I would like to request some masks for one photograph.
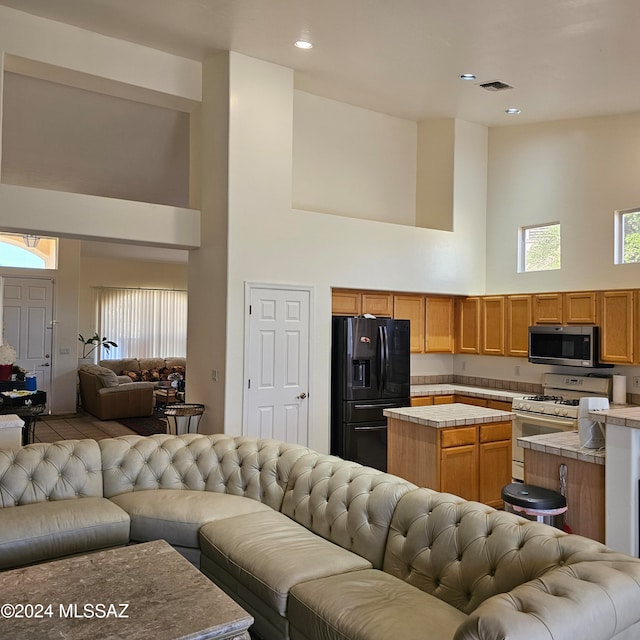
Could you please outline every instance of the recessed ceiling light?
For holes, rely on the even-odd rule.
[[[505,110],[505,113],[509,115],[516,115],[521,113],[521,110],[517,108],[509,108]]]
[[[294,44],[297,48],[304,49],[309,49],[313,48],[313,44],[311,42],[303,40],[299,40],[294,43]]]
[[[474,74],[468,73],[464,73],[460,75],[460,79],[465,80],[474,80],[476,79],[476,75]]]

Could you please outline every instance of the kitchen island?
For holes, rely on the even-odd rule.
[[[511,482],[512,428],[513,413],[501,410],[458,403],[450,404],[392,409],[383,411],[387,419],[388,454],[387,461],[388,472],[406,479],[420,486],[458,495],[466,499],[479,501],[495,507],[502,507],[501,488]]]
[[[581,446],[578,431],[566,431],[519,438],[517,443],[524,448],[524,483],[556,491],[560,490],[560,466],[566,465],[566,497],[568,509],[564,520],[573,532],[605,543],[605,464],[606,454],[604,449],[589,449]]]

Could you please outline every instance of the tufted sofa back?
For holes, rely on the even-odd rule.
[[[95,440],[68,440],[51,444],[33,444],[19,449],[9,450],[0,450],[0,507],[9,507],[47,501],[73,499],[81,497],[102,497],[103,491],[100,448]]]
[[[281,510],[283,513],[315,533],[367,559],[377,568],[381,568],[391,519],[398,500],[415,486],[397,477],[332,456],[322,455],[314,452],[301,458],[295,465],[291,474]]]
[[[538,577],[556,567],[580,562],[584,560],[604,559],[609,552],[604,545],[586,538],[568,535],[553,527],[529,521],[514,514],[500,511],[479,503],[467,502],[460,497],[419,488],[401,498],[392,520],[383,567],[385,571],[454,606],[465,613],[470,613],[481,603],[493,595],[510,591],[516,586]]]
[[[291,469],[297,460],[310,452],[307,448],[274,440],[260,440],[252,438],[232,437],[219,434],[209,436],[194,434],[178,436],[159,434],[151,436],[130,436],[101,440],[99,444],[102,454],[104,494],[107,498],[127,492],[154,489],[184,489],[220,492],[251,498],[264,503],[276,510],[280,509]]]

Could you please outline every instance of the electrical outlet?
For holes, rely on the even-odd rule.
[[[212,372],[212,379],[214,382],[218,382],[219,376],[218,370],[217,369],[213,369]]]
[[[466,361],[462,361],[461,366],[461,370],[464,371],[466,370]]]
[[[633,376],[632,381],[632,388],[635,389],[640,389],[640,376]]]
[[[517,365],[515,367],[515,376],[520,376],[520,367],[521,366]]]

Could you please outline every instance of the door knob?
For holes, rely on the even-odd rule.
[[[304,391],[297,396],[298,399],[304,399],[308,396],[307,395]]]

